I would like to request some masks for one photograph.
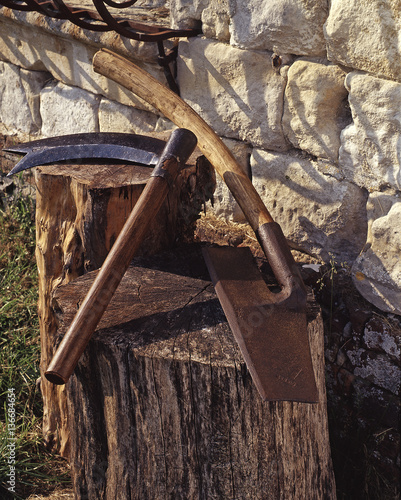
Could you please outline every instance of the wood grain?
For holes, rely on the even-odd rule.
[[[149,228],[150,223],[157,215],[169,190],[169,186],[173,185],[179,172],[196,146],[196,136],[190,131],[183,129],[176,129],[172,133],[151,176],[116,240],[100,270],[93,284],[62,341],[45,373],[46,378],[52,383],[63,384],[67,382],[97,325],[107,307],[132,259],[139,249]]]
[[[313,303],[309,305],[308,332],[319,394],[319,404],[263,402],[253,384],[211,284],[198,246],[190,246],[149,258],[134,259],[67,387],[71,432],[71,467],[76,498],[150,500],[165,498],[175,500],[233,498],[255,500],[292,499],[335,500],[335,484],[331,461],[327,421],[323,343],[323,324],[320,312]],[[54,296],[60,327],[60,335],[64,332],[75,313],[77,304],[84,297],[94,278],[94,273],[90,273],[58,289]]]
[[[44,407],[43,422],[43,435],[47,448],[67,457],[69,453],[69,430],[64,386],[57,386],[47,381],[44,374],[53,356],[57,332],[57,322],[52,304],[52,294],[57,287],[70,282],[83,274],[100,268],[142,192],[152,169],[130,164],[110,164],[68,163],[35,168],[36,198],[36,258],[39,274],[39,302],[38,306],[41,340],[41,389]],[[149,255],[171,248],[179,242],[192,240],[197,219],[202,209],[202,204],[212,194],[214,186],[213,169],[197,149],[179,175],[157,216],[150,223],[147,234],[138,253]],[[168,134],[151,134],[166,141]]]

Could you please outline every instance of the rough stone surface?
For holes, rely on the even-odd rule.
[[[230,0],[230,13],[232,22],[230,26],[231,38],[231,43],[242,48],[273,51],[279,54],[291,54],[315,56],[326,55],[326,50],[323,30],[323,26],[328,14],[328,0],[271,0],[267,2],[263,0]]]
[[[376,350],[380,352],[388,354],[393,359],[396,361],[400,361],[401,350],[400,337],[396,334],[400,333],[392,330],[390,324],[385,323],[378,318],[371,318],[365,326],[364,335],[364,341],[368,349]]]
[[[158,132],[162,132],[169,131],[171,132],[178,127],[165,117],[161,116],[162,117],[159,117],[156,123],[155,130],[153,131]]]
[[[399,393],[400,387],[401,373],[400,368],[390,361],[387,356],[377,353],[369,353],[366,355],[365,349],[359,349],[355,351],[347,351],[347,355],[355,367],[354,371],[354,375],[367,379],[376,385],[384,389],[388,390],[396,395]]]
[[[134,105],[140,108],[152,111],[151,107],[117,84],[94,72],[92,68],[92,60],[95,53],[100,49],[101,45],[81,42],[76,40],[71,36],[67,38],[55,36],[35,26],[25,26],[7,19],[0,17],[0,60],[8,61],[25,69],[48,72],[57,80],[71,86],[76,86],[93,93],[101,94],[109,98],[127,105]],[[145,62],[139,62],[146,70],[161,81],[165,82],[163,71],[159,66]],[[141,60],[141,52],[132,51],[129,57],[137,56]],[[155,45],[147,43],[147,47]]]
[[[159,117],[155,114],[128,106],[106,99],[101,99],[99,109],[99,127],[101,132],[121,132],[143,134],[154,131]]]
[[[366,71],[376,75],[389,78],[394,80],[401,81],[401,39],[399,35],[401,23],[401,3],[397,0],[332,0],[329,16],[324,28],[327,45],[328,57],[331,61],[345,65],[349,67]]]
[[[49,76],[47,72],[33,71],[26,72],[13,64],[0,62],[0,128],[4,133],[13,134],[22,133],[29,134],[33,134],[37,133],[41,126],[41,118],[39,110],[39,98],[40,92]]]
[[[160,499],[253,499],[334,500],[336,496],[330,457],[330,444],[328,439],[323,352],[323,323],[313,307],[308,307],[308,332],[319,401],[318,405],[288,402],[262,401],[253,384],[212,287],[208,287],[208,278],[200,251],[184,252],[185,247],[141,262],[127,271],[93,339],[69,383],[69,422],[71,430],[71,469],[76,499],[133,500]],[[67,292],[60,287],[54,300],[64,317],[58,316],[59,324],[68,325],[76,310],[76,302],[86,295],[91,280],[82,277],[73,281]]]
[[[362,189],[347,181],[338,182],[333,177],[322,174],[318,169],[315,162],[301,157],[268,152],[258,149],[254,149],[251,157],[252,177],[255,186],[273,217],[282,227],[284,234],[293,246],[329,262],[332,256],[338,264],[345,261],[353,262],[365,243],[367,227],[366,212],[366,198]]]
[[[401,189],[401,84],[373,77],[357,72],[348,73],[345,83],[349,91],[349,101],[354,122],[342,131],[339,159],[346,178],[371,191],[387,186],[397,189]]]
[[[202,15],[202,11],[208,6],[208,0],[170,0],[170,23],[173,29],[188,29],[200,27],[200,20]]]
[[[208,3],[208,6],[203,11],[201,17],[203,34],[208,38],[213,38],[223,42],[230,42],[230,34],[229,27],[230,23],[229,8],[229,0],[213,0]]]
[[[216,187],[213,196],[213,204],[208,201],[206,205],[208,210],[209,210],[215,215],[229,221],[242,222],[240,223],[247,221],[243,213],[224,181],[216,174]],[[249,160],[251,152],[251,148],[242,142],[225,139],[223,141],[233,154],[239,164],[248,175],[250,175],[250,169]]]
[[[181,95],[212,127],[218,135],[246,141],[258,146],[278,151],[288,149],[282,130],[281,121],[285,80],[271,67],[271,53],[245,51],[214,41],[198,38],[179,43],[178,73]]]
[[[401,214],[401,198],[397,196],[387,196],[382,193],[375,193],[370,196],[368,207],[370,220],[367,244],[356,260],[352,268],[353,281],[356,287],[363,296],[381,310],[401,315],[401,264],[400,260],[401,250],[401,232],[400,228]]]
[[[0,44],[2,52],[10,51],[16,56],[20,58],[25,56],[29,59],[32,55],[29,50],[22,52],[22,45],[18,44],[14,46],[8,43],[14,36],[18,41],[18,34],[22,32],[23,36],[21,40],[24,44],[25,36],[32,36],[31,41],[38,37],[51,43],[50,38],[56,36],[63,44],[63,40],[75,41],[80,43],[83,51],[88,45],[96,49],[104,47],[130,58],[134,56],[138,60],[153,63],[157,63],[158,50],[156,44],[138,41],[119,36],[112,30],[103,32],[81,29],[71,22],[48,17],[44,18],[40,13],[33,11],[21,11],[0,7],[1,26],[0,35]],[[161,22],[165,26],[169,23],[164,9],[153,9],[159,6],[160,2],[146,2],[148,5],[146,14],[156,23]],[[69,5],[81,8],[93,9],[93,0],[70,0]],[[134,9],[124,9],[124,16],[133,20],[138,19],[138,13],[143,16],[143,10],[140,5],[145,2],[135,2],[140,7],[139,12]],[[1,46],[3,39],[8,47]],[[166,41],[166,46],[170,46],[171,42]],[[24,33],[29,26],[29,33]]]
[[[283,123],[283,129],[286,136],[293,146],[321,158],[338,161],[338,153],[340,145],[340,132],[344,128],[347,117],[344,100],[347,94],[344,84],[345,72],[335,65],[322,63],[316,61],[298,60],[291,65],[288,72],[288,81],[285,92]]]
[[[40,110],[43,122],[42,133],[45,137],[85,132],[99,132],[98,116],[98,112],[100,97],[76,87],[70,87],[60,83],[55,85],[54,82],[45,87],[41,93],[41,97]]]

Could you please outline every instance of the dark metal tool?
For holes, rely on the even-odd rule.
[[[127,161],[147,165],[156,165],[160,155],[165,145],[165,141],[159,139],[141,135],[122,133],[82,133],[55,137],[32,141],[22,144],[6,147],[4,151],[25,155],[7,175],[10,176],[29,168],[61,161],[81,159],[113,159]]]
[[[203,252],[215,290],[254,382],[263,400],[278,401],[287,400],[303,402],[314,402],[318,401],[309,348],[307,329],[306,316],[303,312],[306,305],[306,294],[301,283],[295,283],[277,293],[270,291],[255,262],[249,248],[221,247],[204,247]]]

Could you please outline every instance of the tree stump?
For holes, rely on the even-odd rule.
[[[66,388],[68,404],[71,445],[70,463],[76,499],[230,499],[336,499],[328,433],[323,347],[323,324],[320,312],[315,303],[309,303],[308,330],[320,403],[263,402],[254,386],[213,289],[198,246],[194,245],[155,256],[134,259]],[[92,282],[96,273],[89,273],[54,291],[53,299],[60,325],[58,334],[63,336]]]
[[[129,164],[103,165],[97,164],[60,164],[37,168],[35,173],[36,189],[36,219],[37,241],[36,257],[39,274],[39,302],[38,306],[41,337],[41,388],[44,405],[43,434],[48,448],[58,452],[63,456],[69,456],[69,442],[65,388],[51,384],[43,376],[52,356],[54,341],[57,330],[57,323],[52,306],[52,293],[57,287],[101,266],[150,176],[152,168]],[[179,239],[191,238],[198,215],[202,208],[202,198],[207,198],[207,191],[212,189],[213,179],[210,165],[197,151],[193,154],[177,180],[161,210],[151,225],[148,235],[141,248],[140,253],[151,254],[171,247]]]

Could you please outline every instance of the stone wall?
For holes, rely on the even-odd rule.
[[[202,27],[203,36],[179,41],[177,76],[182,97],[215,129],[239,159],[274,217],[280,223],[292,247],[313,257],[322,266],[316,291],[326,302],[330,323],[326,336],[326,357],[334,436],[349,444],[357,431],[369,435],[369,443],[361,438],[352,450],[367,450],[363,479],[375,467],[380,485],[394,492],[399,478],[399,435],[398,431],[400,378],[401,250],[401,7],[396,0],[171,0],[171,27]],[[143,133],[171,128],[172,124],[130,93],[93,72],[90,64],[94,53],[103,45],[129,57],[164,82],[154,45],[129,41],[114,35],[84,32],[63,21],[44,19],[36,13],[15,12],[3,7],[0,11],[0,132],[22,139],[86,131],[121,131]],[[219,183],[211,212],[230,221],[243,222],[243,216],[225,187]],[[361,298],[350,302],[349,296]]]

